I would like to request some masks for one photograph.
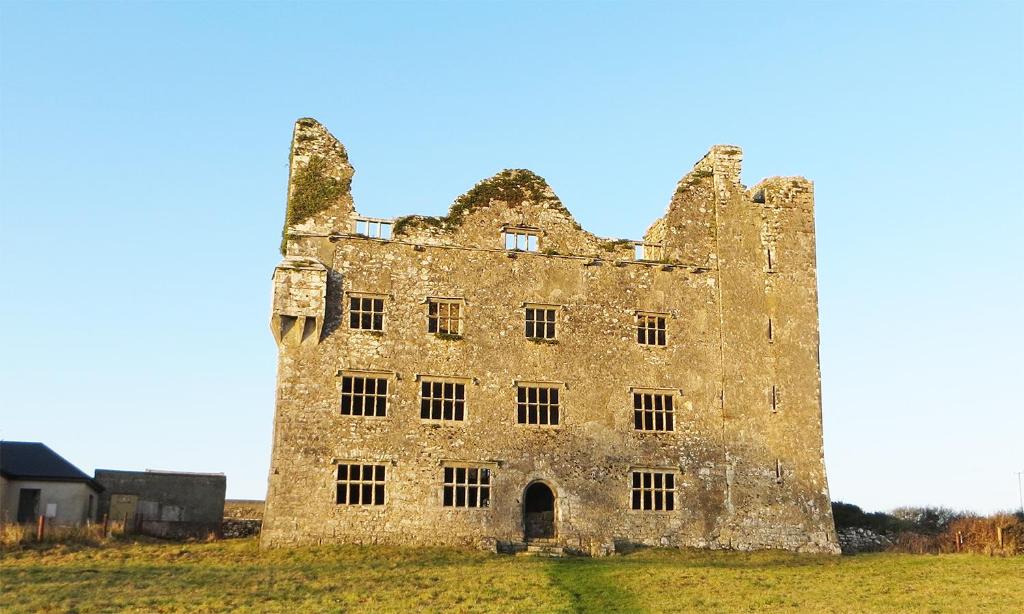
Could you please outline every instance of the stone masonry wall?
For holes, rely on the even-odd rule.
[[[681,180],[664,217],[654,223],[643,240],[663,246],[664,260],[634,261],[632,243],[602,239],[582,230],[543,180],[526,171],[505,171],[475,186],[444,218],[408,218],[388,241],[307,224],[293,234],[276,276],[272,327],[280,345],[273,454],[261,541],[266,546],[306,543],[516,544],[524,541],[524,491],[533,482],[545,482],[555,494],[555,542],[573,551],[603,554],[624,543],[742,549],[767,548],[838,552],[823,463],[817,345],[817,310],[811,187],[806,180],[771,179],[748,191],[739,183],[740,149],[718,145]],[[386,466],[384,505],[340,505],[335,502],[337,465],[348,461]],[[490,506],[470,509],[443,506],[443,469],[457,462],[491,469]],[[342,416],[339,407],[343,373],[370,373],[389,381],[386,417]],[[466,383],[466,420],[439,422],[420,419],[419,386],[425,376]],[[549,427],[520,425],[516,418],[516,382],[545,382],[560,389],[561,424]],[[676,474],[676,503],[673,511],[631,510],[630,472],[645,469]],[[633,389],[653,389],[673,395],[676,425],[672,432],[642,432],[633,428]],[[427,333],[427,299],[433,297],[458,298],[464,307],[461,336]],[[369,294],[385,299],[383,331],[352,330],[347,320],[349,294]],[[524,304],[549,304],[557,309],[557,339],[541,342],[524,337]],[[665,314],[668,342],[664,347],[636,343],[636,312]],[[537,252],[506,251],[500,231],[507,227],[535,229],[540,238]],[[318,330],[281,335],[281,315],[309,318]],[[767,244],[777,253],[777,263],[767,266]],[[346,155],[342,171],[352,175]],[[322,138],[319,146],[338,150]]]

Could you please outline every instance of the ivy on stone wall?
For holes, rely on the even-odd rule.
[[[324,158],[317,156],[312,156],[307,164],[296,172],[293,182],[293,188],[287,204],[286,217],[282,231],[281,254],[285,255],[289,228],[329,208],[350,190],[351,178],[341,179],[329,176],[327,172],[328,166]]]
[[[433,226],[438,227],[450,227],[460,225],[468,213],[477,208],[488,206],[494,200],[504,201],[512,208],[520,207],[526,201],[544,205],[562,212],[571,220],[571,215],[558,198],[552,193],[546,181],[528,169],[505,169],[493,176],[480,182],[464,194],[458,197],[451,207],[448,214],[443,217],[417,216],[407,216],[397,219],[392,232],[397,235],[403,234],[404,230],[411,227]],[[574,221],[575,228],[580,228],[579,224]]]

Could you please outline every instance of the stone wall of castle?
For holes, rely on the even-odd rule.
[[[740,182],[740,149],[717,145],[681,180],[664,217],[656,221],[643,239],[657,255],[638,261],[632,242],[603,239],[582,230],[545,181],[528,171],[504,171],[467,191],[444,219],[414,216],[397,220],[390,240],[358,235],[350,192],[324,191],[332,198],[310,216],[286,226],[286,257],[275,273],[271,326],[280,347],[274,441],[262,541],[267,546],[322,542],[514,545],[525,541],[526,488],[540,481],[553,492],[554,542],[573,551],[603,555],[624,543],[742,549],[771,548],[838,553],[823,462],[812,187],[807,180],[772,178],[747,191]],[[319,164],[325,180],[353,177],[345,149],[314,120],[299,120],[293,140],[291,200],[304,164]],[[355,377],[387,381],[386,408],[374,416],[342,415],[343,382]],[[489,494],[486,507],[458,507],[445,486],[448,468],[487,470]],[[433,381],[462,386],[462,420],[423,419],[422,384]],[[558,425],[520,424],[519,386],[558,390]],[[633,474],[672,474],[673,509],[635,509]],[[634,393],[672,398],[672,430],[637,430],[634,418]],[[372,504],[339,503],[340,465],[373,466],[373,484],[364,484]],[[457,302],[461,324],[455,334],[429,332],[428,315],[432,298]],[[555,309],[555,338],[538,340],[523,334],[527,308]],[[380,299],[381,330],[353,329],[352,298]],[[665,345],[638,344],[637,324],[644,315],[664,319]],[[506,249],[503,231],[534,235],[535,251]]]

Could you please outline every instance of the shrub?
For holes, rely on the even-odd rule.
[[[1017,555],[1024,554],[1024,520],[1020,519],[1020,514],[999,513],[988,517],[969,516],[956,519],[950,522],[941,540],[941,552],[957,551],[970,552],[992,555]],[[999,541],[1000,532],[1002,537],[1002,545]],[[958,540],[961,542],[958,549]]]
[[[76,526],[46,525],[42,545],[64,544],[87,545],[101,545],[111,540],[122,539],[125,535],[123,522],[111,522],[109,528],[109,535],[105,536],[102,524],[92,524]],[[4,523],[0,528],[0,548],[7,549],[18,549],[39,544],[36,538],[37,534],[37,527],[33,524]]]
[[[892,516],[902,521],[914,531],[926,535],[938,535],[946,531],[950,524],[954,521],[969,515],[964,512],[958,512],[949,508],[939,507],[900,507],[892,511]]]
[[[880,534],[890,534],[909,529],[910,524],[892,515],[881,512],[865,512],[857,505],[841,502],[832,502],[833,515],[837,529],[852,528],[864,528]]]

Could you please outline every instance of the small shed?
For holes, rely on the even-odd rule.
[[[223,473],[195,473],[149,470],[143,471],[128,471],[96,469],[95,480],[105,488],[100,499],[98,512],[101,518],[105,515],[112,521],[127,520],[151,535],[174,538],[189,537],[203,537],[213,534],[220,535],[224,509],[226,479]]]
[[[0,523],[33,523],[40,516],[45,516],[48,523],[59,525],[79,525],[96,518],[97,500],[103,489],[95,480],[44,444],[36,442],[0,441]]]

